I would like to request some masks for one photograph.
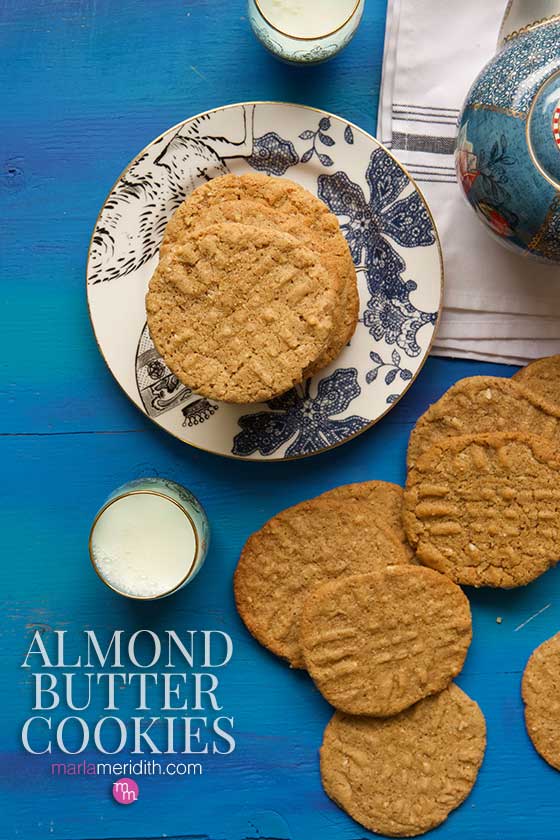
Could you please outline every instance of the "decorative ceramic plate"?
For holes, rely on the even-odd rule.
[[[311,455],[343,443],[377,422],[400,398],[418,374],[434,339],[442,297],[442,263],[437,231],[423,196],[400,165],[374,138],[339,117],[307,107],[281,103],[246,103],[223,107],[185,121],[156,139],[130,163],[111,191],[99,215],[91,241],[87,267],[87,292],[91,318],[99,348],[115,378],[134,403],[160,426],[190,445],[227,456],[256,459],[282,459]],[[157,354],[146,327],[145,293],[158,259],[158,251],[168,219],[183,200],[199,184],[228,172],[241,173],[255,171],[293,179],[321,198],[338,217],[357,268],[361,303],[359,321],[354,337],[335,362],[302,385],[268,403],[243,406],[227,404],[200,397],[180,383]]]

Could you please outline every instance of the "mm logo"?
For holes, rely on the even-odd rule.
[[[139,795],[139,789],[137,784],[133,779],[127,778],[121,778],[113,783],[112,789],[113,797],[119,804],[127,805],[131,804],[137,800]]]

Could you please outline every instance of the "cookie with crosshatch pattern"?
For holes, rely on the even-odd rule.
[[[215,178],[194,190],[173,214],[166,227],[160,253],[164,255],[187,239],[192,231],[198,228],[219,222],[241,223],[285,232],[293,236],[320,257],[321,262],[335,285],[337,298],[336,312],[329,342],[317,360],[310,365],[304,376],[313,375],[334,360],[351,338],[357,325],[359,305],[356,272],[349,249],[336,217],[323,202],[300,185],[286,178],[277,178],[257,173],[247,173],[242,175],[228,174]]]
[[[413,557],[413,551],[407,540],[402,521],[403,493],[403,488],[399,485],[390,482],[378,480],[369,480],[371,481],[358,482],[339,486],[323,493],[319,498],[328,499],[335,501],[366,501],[371,509],[372,515],[378,517],[381,522],[392,530],[402,543],[407,552]]]
[[[442,690],[460,673],[472,638],[472,627],[469,603],[461,589],[446,577],[428,568],[402,565],[366,574],[339,578],[314,589],[304,603],[300,628],[300,641],[307,669],[324,698],[339,710],[356,715],[389,716],[396,714],[427,696]]]
[[[337,711],[326,728],[320,753],[321,778],[326,794],[361,825],[373,832],[395,837],[417,836],[439,825],[467,798],[476,780],[484,755],[486,744],[486,724],[479,706],[453,683],[440,693],[424,699],[396,716],[385,718],[347,715]]]
[[[285,392],[301,381],[305,371],[323,351],[330,337],[336,300],[335,286],[317,255],[288,233],[236,223],[221,223],[193,230],[183,244],[170,247],[162,257],[150,281],[146,302],[149,330],[155,346],[167,365],[185,385],[203,396],[235,403],[247,403],[265,401]]]
[[[252,635],[272,652],[288,660],[293,667],[305,668],[299,637],[301,614],[305,598],[318,585],[345,575],[357,574],[409,562],[409,555],[393,532],[371,515],[371,508],[365,501],[337,502],[319,497],[296,505],[276,515],[248,539],[243,549],[234,577],[234,592],[238,612]]]
[[[516,432],[441,438],[438,443],[422,453],[409,473],[405,489],[403,521],[408,538],[422,563],[448,576],[458,584],[509,588],[528,584],[560,560],[560,459],[556,446],[547,439]]]
[[[517,431],[549,438],[556,446],[560,447],[560,408],[556,408],[526,388],[522,383],[499,377],[476,376],[460,380],[454,385],[420,417],[410,436],[407,457],[408,469],[412,468],[423,451],[440,442],[447,437],[481,433]]]
[[[522,681],[522,696],[525,706],[525,721],[528,734],[537,752],[555,769],[560,770],[560,635],[559,632],[534,650],[526,665]]]
[[[537,396],[551,405],[560,412],[560,355],[555,355],[536,360],[523,367],[514,375],[513,379]]]

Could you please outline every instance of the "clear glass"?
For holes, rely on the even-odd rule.
[[[96,515],[90,531],[89,544],[90,559],[97,574],[109,588],[121,595],[138,600],[153,600],[168,596],[192,581],[202,566],[207,554],[209,539],[209,524],[205,511],[198,500],[190,491],[173,481],[166,479],[149,477],[131,481],[113,491]],[[117,503],[128,500],[133,496],[141,496],[143,510],[148,514],[138,525],[138,531],[149,532],[151,544],[156,546],[155,556],[160,539],[163,548],[164,539],[177,543],[180,529],[187,538],[185,544],[184,571],[177,575],[170,586],[158,585],[158,574],[163,582],[165,572],[160,572],[157,556],[150,562],[149,576],[150,583],[141,585],[124,583],[123,571],[128,563],[129,580],[134,573],[134,556],[131,563],[125,556],[140,538],[136,533],[136,523],[130,509],[124,512],[126,519],[120,522]],[[157,516],[171,504],[167,513],[171,513],[176,536],[171,536]],[[153,520],[149,518],[150,499],[155,500]],[[126,546],[122,535],[126,531]]]
[[[264,0],[248,0],[248,14],[250,23],[256,36],[267,49],[281,59],[290,63],[301,64],[312,64],[325,61],[334,56],[347,45],[354,35],[362,17],[364,6],[364,0],[356,0],[354,7],[350,9],[349,16],[339,25],[333,29],[322,34],[321,23],[321,0],[306,0],[317,19],[317,31],[321,34],[305,37],[289,32],[289,22],[283,24],[283,28],[273,24],[267,17],[261,4]],[[294,22],[294,31],[298,25]]]

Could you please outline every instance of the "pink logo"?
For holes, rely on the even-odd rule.
[[[133,779],[127,778],[122,778],[113,783],[112,791],[114,799],[120,804],[125,805],[131,804],[137,800],[139,795],[139,791],[138,784]]]

